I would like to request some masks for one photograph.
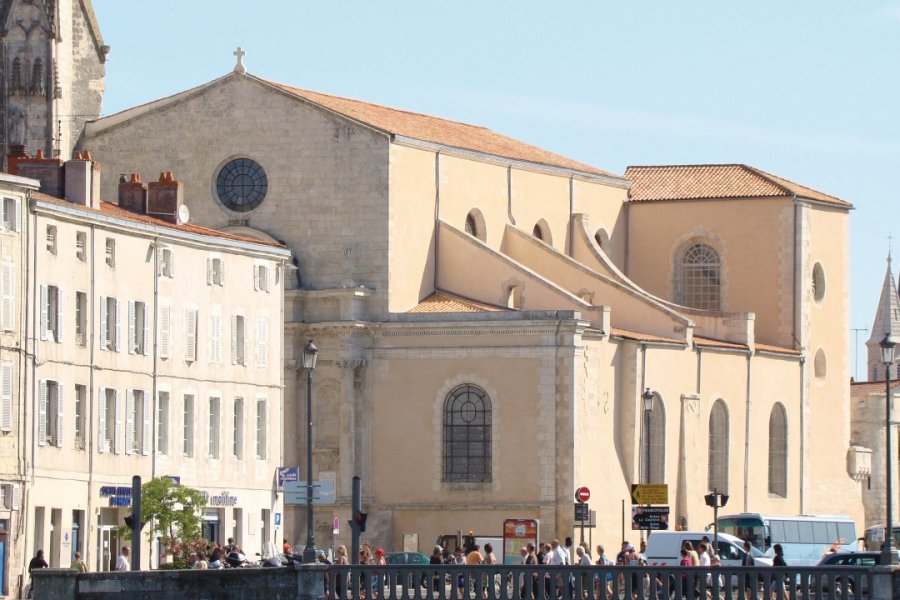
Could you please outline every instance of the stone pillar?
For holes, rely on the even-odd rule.
[[[325,572],[327,567],[323,565],[296,565],[295,567],[297,578],[297,600],[317,600],[323,597],[325,593],[324,586]]]

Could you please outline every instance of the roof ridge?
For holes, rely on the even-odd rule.
[[[706,167],[747,167],[748,165],[741,163],[684,163],[680,164],[643,165],[630,165],[625,168],[628,169],[648,169],[671,168],[683,168]]]
[[[814,192],[833,199],[840,202],[847,202],[837,197],[832,195],[815,189],[782,176],[776,175],[755,167],[749,166],[749,168],[755,171],[760,175],[765,177],[775,185],[783,187],[792,194],[796,193],[779,182],[786,182],[800,188]]]

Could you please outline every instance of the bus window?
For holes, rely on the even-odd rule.
[[[815,543],[826,544],[832,544],[836,539],[836,528],[833,535],[829,530],[829,523],[823,522],[813,522],[813,540]]]
[[[838,532],[838,538],[840,538],[842,544],[854,544],[856,540],[856,534],[855,525],[852,523],[841,522],[837,524]]]
[[[801,543],[814,543],[815,539],[813,531],[813,522],[801,521],[797,522],[798,530],[798,536],[797,541]]]
[[[783,521],[784,531],[784,541],[791,542],[798,542],[800,539],[799,523],[796,521]]]
[[[770,531],[770,543],[773,544],[788,541],[785,536],[784,523],[783,521],[772,520],[769,525]]]

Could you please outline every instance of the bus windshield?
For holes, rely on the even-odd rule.
[[[766,542],[766,532],[764,523],[760,517],[724,517],[719,519],[718,524],[718,530],[736,537],[745,541],[749,540],[752,546],[762,552],[766,552],[768,549]]]

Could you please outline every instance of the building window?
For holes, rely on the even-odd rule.
[[[507,295],[506,304],[508,308],[517,310],[522,308],[522,285],[511,285],[507,287]]]
[[[708,478],[708,490],[728,493],[729,432],[729,422],[727,409],[724,400],[718,399],[714,404],[711,411],[709,421]]]
[[[106,238],[105,245],[106,259],[106,264],[110,267],[115,267],[116,251],[116,244],[115,239],[111,238]]]
[[[129,301],[128,307],[129,313],[129,353],[146,355],[148,350],[150,336],[149,335],[149,317],[146,303],[138,301]]]
[[[162,304],[159,308],[159,347],[158,345],[160,359],[168,359],[170,355],[170,351],[171,335],[170,331],[171,317],[171,307],[167,304]]]
[[[533,237],[548,244],[552,244],[552,238],[549,225],[545,219],[541,219],[533,226]]]
[[[63,407],[61,386],[57,381],[41,380],[39,384],[39,402],[38,443],[42,446],[49,445],[62,446],[62,439]]]
[[[266,173],[260,165],[251,159],[247,158],[239,158],[230,161],[221,168],[216,177],[216,193],[219,200],[227,208],[236,212],[248,212],[258,207],[266,197],[268,184]]]
[[[193,362],[196,360],[197,348],[197,330],[198,312],[196,308],[187,308],[185,312],[185,345],[184,358],[186,362]]]
[[[444,403],[443,418],[443,481],[448,482],[491,482],[492,454],[491,404],[487,395],[482,389],[470,384],[464,384],[451,391]]]
[[[826,286],[824,270],[821,264],[817,262],[814,266],[812,274],[812,289],[815,302],[821,302],[825,296],[825,288]]]
[[[243,442],[244,420],[244,402],[243,398],[235,398],[233,409],[233,436],[232,453],[234,457],[240,460],[243,456]]]
[[[121,453],[121,438],[123,410],[121,392],[115,389],[101,387],[99,396],[98,411],[99,452],[104,453]]]
[[[690,246],[685,253],[681,261],[680,286],[680,296],[678,300],[683,306],[704,310],[721,310],[721,267],[719,255],[710,245],[701,243]]]
[[[75,448],[79,450],[84,450],[86,446],[85,441],[85,428],[86,418],[85,420],[87,401],[87,389],[85,385],[75,384],[75,413],[74,417],[75,423],[74,432]]]
[[[160,455],[168,455],[169,403],[170,394],[166,391],[159,391],[157,402],[157,420],[156,443],[156,452]]]
[[[231,348],[232,364],[241,365],[246,365],[247,344],[247,340],[245,322],[245,317],[242,315],[232,315],[231,344]]]
[[[267,459],[267,403],[266,399],[258,399],[256,409],[256,457],[259,459]]]
[[[827,360],[823,348],[818,348],[814,358],[814,374],[817,379],[823,379],[827,374]]]
[[[19,222],[19,200],[15,198],[4,197],[2,200],[2,225],[5,230],[14,232],[19,230],[18,224]]]
[[[4,261],[0,265],[0,328],[6,331],[11,331],[15,329],[15,287],[14,266],[12,262]]]
[[[224,286],[225,282],[224,269],[224,262],[222,258],[215,257],[217,258],[208,258],[207,263],[207,285],[213,285]]]
[[[12,431],[13,419],[13,364],[10,362],[2,362],[0,365],[0,431],[8,432]]]
[[[641,440],[641,454],[640,458],[641,464],[641,483],[665,483],[665,437],[666,433],[665,426],[666,417],[663,402],[658,394],[654,394],[653,407],[650,414],[649,432],[646,426],[646,416],[642,413]],[[647,464],[648,450],[649,443],[649,464]]]
[[[148,454],[150,439],[150,407],[143,390],[130,390],[126,398],[126,431],[125,454]]]
[[[49,253],[53,255],[57,255],[57,227],[54,225],[47,225],[46,230],[46,248]]]
[[[478,231],[477,224],[473,215],[471,213],[467,215],[465,223],[465,232],[470,235],[477,238],[478,236]]]
[[[484,242],[486,241],[486,236],[487,230],[485,221],[483,215],[479,209],[474,208],[466,215],[465,228],[465,232],[470,235]]]
[[[116,298],[101,296],[100,301],[101,316],[100,333],[100,349],[104,351],[115,351],[117,352],[121,350],[121,309],[120,304]]]
[[[254,265],[254,290],[269,292],[270,290],[270,283],[269,270],[266,265]]]
[[[82,262],[86,261],[86,232],[78,231],[76,234],[76,259]]]
[[[63,303],[61,290],[57,286],[47,285],[41,285],[40,289],[41,297],[41,339],[57,343],[61,342],[62,324],[62,314],[61,314]]]
[[[780,497],[787,497],[787,421],[784,406],[777,402],[773,407],[770,415],[769,424],[768,478],[768,493]]]
[[[256,362],[258,367],[267,367],[268,342],[268,322],[266,316],[257,316],[257,323],[256,348]]]
[[[194,434],[194,394],[185,394],[183,398],[183,427],[182,450],[183,456],[188,457],[193,456],[194,450],[193,446]]]
[[[216,397],[209,397],[208,428],[208,456],[215,459],[219,458],[220,419],[220,398]]]
[[[164,276],[169,278],[173,278],[175,274],[174,263],[174,251],[170,248],[162,248],[158,256],[159,263],[158,264],[158,275]]]
[[[82,347],[86,346],[87,338],[87,297],[85,292],[76,292],[76,303],[75,328],[76,344]]]
[[[221,315],[217,312],[212,312],[209,316],[209,332],[208,359],[210,363],[217,363],[221,362]]]

